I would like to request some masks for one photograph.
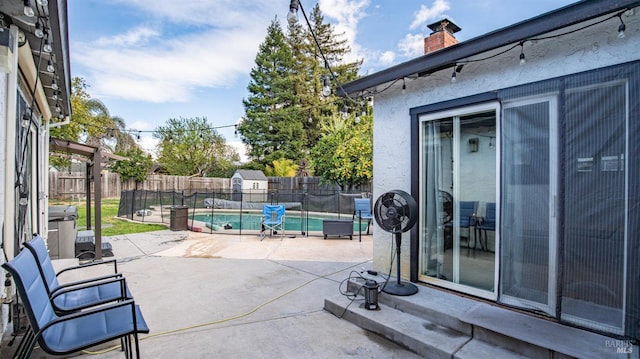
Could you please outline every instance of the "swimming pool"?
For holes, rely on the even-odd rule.
[[[190,217],[194,220],[204,222],[210,228],[214,230],[234,229],[251,230],[260,230],[260,225],[261,215],[248,213],[216,213],[214,214],[196,214]],[[323,220],[329,218],[313,217],[304,217],[302,223],[300,216],[292,215],[286,215],[285,220],[285,231],[322,231]],[[354,220],[354,233],[358,233],[358,220]],[[367,225],[367,221],[362,221],[362,231],[366,231]],[[350,219],[350,217],[343,216],[343,219]],[[330,218],[335,219],[335,217]]]

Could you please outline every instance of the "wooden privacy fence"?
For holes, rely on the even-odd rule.
[[[119,175],[115,173],[102,173],[102,198],[120,198],[122,191],[133,190],[165,191],[184,190],[226,190],[230,189],[230,179],[226,178],[210,178],[179,176],[159,175],[149,175],[145,181],[136,184],[134,180],[121,181]],[[84,198],[86,194],[85,172],[49,172],[49,199],[73,199]]]
[[[193,177],[183,176],[157,175],[149,175],[146,181],[136,184],[134,180],[121,181],[119,175],[115,173],[102,173],[102,198],[120,198],[122,191],[142,190],[162,192],[169,191],[186,192],[190,193],[195,192],[224,191],[231,190],[231,178],[226,178]],[[74,200],[84,198],[86,194],[85,172],[49,172],[49,198],[59,200]],[[327,184],[322,184],[319,177],[269,177],[269,190],[289,190],[316,191],[320,190],[339,191],[339,187]],[[369,184],[357,189],[363,192],[371,192],[371,185]]]

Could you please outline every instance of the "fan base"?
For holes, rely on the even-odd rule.
[[[397,282],[393,283],[389,283],[384,287],[383,292],[393,295],[402,296],[407,296],[415,294],[418,292],[418,287],[412,283],[404,282]]]

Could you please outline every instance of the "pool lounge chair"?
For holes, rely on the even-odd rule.
[[[285,230],[284,224],[285,224],[285,205],[264,205],[260,223],[261,225],[261,240],[263,240],[266,235],[266,233],[268,230],[271,237],[274,234],[281,234],[281,240],[284,236]]]

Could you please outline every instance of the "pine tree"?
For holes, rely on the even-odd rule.
[[[320,128],[335,116],[340,116],[346,103],[354,110],[358,110],[350,100],[341,98],[336,95],[336,88],[340,83],[344,83],[355,79],[362,63],[361,61],[349,63],[344,62],[344,57],[349,54],[351,50],[342,34],[336,34],[335,29],[331,24],[325,22],[319,6],[316,4],[310,16],[311,32],[306,26],[303,35],[303,39],[294,38],[290,27],[290,41],[294,50],[297,43],[300,50],[294,53],[297,63],[305,65],[304,78],[307,85],[306,96],[301,96],[302,103],[301,107],[307,109],[309,116],[305,125],[306,132],[305,141],[305,146],[312,149],[318,142],[321,136]],[[331,94],[327,96],[322,94],[325,78],[330,82]]]
[[[238,128],[244,142],[248,147],[247,155],[254,161],[264,166],[282,158],[290,159],[296,162],[300,159],[303,152],[303,128],[300,119],[299,108],[296,104],[296,91],[290,74],[294,72],[294,61],[291,50],[282,31],[280,24],[276,17],[268,28],[265,40],[260,46],[255,59],[255,65],[250,74],[251,80],[248,86],[249,96],[243,102],[245,109],[245,116]]]

